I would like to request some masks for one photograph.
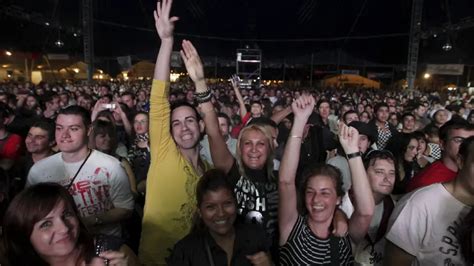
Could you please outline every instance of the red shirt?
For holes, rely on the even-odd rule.
[[[242,119],[242,123],[233,127],[230,134],[232,138],[238,139],[240,132],[247,124],[251,117],[251,113],[249,112],[247,112],[245,116]]]
[[[0,146],[2,147],[0,150],[0,158],[8,158],[6,159],[16,160],[20,158],[21,153],[21,149],[20,149],[23,142],[21,137],[19,135],[13,134],[9,134],[7,138],[0,140]]]
[[[407,192],[413,191],[413,190],[436,183],[448,182],[452,180],[456,177],[457,173],[448,168],[443,164],[442,160],[438,160],[412,178],[409,182],[407,188]]]

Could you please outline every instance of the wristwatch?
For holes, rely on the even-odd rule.
[[[358,151],[360,152],[349,153],[351,154],[346,154],[346,156],[347,160],[358,157],[361,157],[362,156],[362,152]]]
[[[103,222],[96,214],[95,216],[95,220],[94,225],[96,226],[104,224],[103,223]]]

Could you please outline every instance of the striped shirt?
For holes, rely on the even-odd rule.
[[[290,234],[286,243],[280,247],[280,265],[331,265],[331,238],[323,239],[318,238],[311,230],[308,225],[306,216],[299,216]],[[339,254],[334,255],[339,257],[338,259],[339,265],[353,265],[353,257],[349,237],[337,238]]]

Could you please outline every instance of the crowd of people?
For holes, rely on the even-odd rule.
[[[355,265],[466,265],[474,263],[473,241],[474,217],[474,96],[455,91],[448,93],[352,88],[287,88],[282,85],[241,89],[239,78],[233,75],[228,82],[208,83],[197,49],[186,39],[179,44],[188,76],[177,82],[170,82],[170,62],[174,45],[174,26],[179,18],[171,16],[172,0],[163,0],[154,13],[156,30],[161,41],[152,81],[120,81],[83,85],[76,83],[0,83],[0,210],[1,224],[0,265]]]

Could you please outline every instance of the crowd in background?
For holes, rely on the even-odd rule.
[[[161,43],[153,81],[106,81],[85,85],[73,81],[53,83],[0,82],[0,188],[2,235],[0,263],[7,265],[78,265],[82,262],[94,265],[157,265],[166,263],[172,265],[349,265],[355,264],[365,265],[461,265],[473,262],[472,241],[474,192],[474,96],[462,91],[436,92],[355,88],[290,88],[280,85],[241,88],[239,76],[232,76],[228,82],[207,83],[198,53],[190,41],[183,40],[181,53],[188,75],[175,82],[169,82],[170,65],[175,17],[170,17],[171,0],[157,5],[155,20]]]

